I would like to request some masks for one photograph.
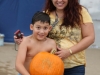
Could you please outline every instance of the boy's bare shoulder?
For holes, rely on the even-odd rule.
[[[21,42],[29,42],[30,40],[30,36],[25,36],[27,37],[23,37],[23,41]]]
[[[48,38],[47,44],[45,45],[49,45],[47,46],[51,47],[51,50],[55,49],[56,51],[56,45],[57,47],[55,40]]]
[[[49,38],[46,39],[48,39],[48,43],[55,44],[56,43],[53,39]]]

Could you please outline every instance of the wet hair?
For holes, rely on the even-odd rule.
[[[48,14],[44,12],[37,11],[32,18],[32,24],[34,25],[35,22],[40,21],[44,23],[49,23],[50,25],[50,18]]]
[[[70,27],[72,28],[78,26],[76,25],[81,26],[79,25],[83,24],[83,18],[81,14],[81,11],[83,6],[79,4],[78,0],[68,0],[68,4],[67,5],[64,9],[64,16],[63,21],[61,25],[61,26],[65,26],[67,27],[65,28]],[[44,11],[45,11],[49,14],[57,9],[56,8],[53,4],[52,1],[53,0],[46,0],[45,7],[44,6]]]

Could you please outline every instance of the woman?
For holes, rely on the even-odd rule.
[[[57,55],[64,61],[65,71],[64,70],[64,75],[85,75],[85,66],[86,62],[85,57],[85,52],[84,52],[86,48],[90,46],[94,41],[95,37],[93,23],[91,18],[89,14],[85,8],[78,3],[78,0],[46,0],[45,9],[44,7],[45,12],[49,14],[51,19],[51,24],[53,27],[51,31],[48,36],[49,37],[55,40],[58,46],[58,48],[57,46],[58,52],[54,53]],[[23,40],[17,39],[14,40],[18,43],[19,43]]]
[[[94,31],[93,23],[91,18],[89,14],[85,8],[79,4],[78,0],[46,0],[45,8],[44,9],[50,16],[51,20],[51,24],[53,27],[52,31],[49,33],[49,37],[53,39],[57,42],[58,47],[56,48],[58,48],[58,52],[56,52],[57,55],[62,59],[63,59],[65,67],[65,70],[64,75],[85,75],[85,66],[86,62],[85,61],[85,57],[84,50],[91,45],[94,41],[95,36]]]
[[[65,70],[64,75],[85,75],[85,63],[86,65],[85,58],[84,49],[85,49],[91,45],[94,41],[95,36],[94,33],[94,29],[92,20],[89,14],[85,8],[78,3],[78,0],[46,0],[46,5],[44,10],[50,15],[51,20],[51,24],[53,27],[52,31],[49,33],[49,37],[53,39],[57,42],[58,48],[58,52],[55,53],[59,56],[59,57],[63,59],[65,67]]]

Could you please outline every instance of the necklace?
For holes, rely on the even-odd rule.
[[[56,17],[55,18],[55,22],[53,22],[52,26],[55,27],[55,25],[59,22],[57,13],[56,12],[55,10]]]

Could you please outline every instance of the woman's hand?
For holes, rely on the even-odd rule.
[[[23,38],[16,39],[18,38],[14,35],[14,39],[15,43],[19,44],[18,45],[22,42]],[[21,33],[22,35],[24,34],[22,33]]]
[[[64,59],[70,56],[70,54],[69,50],[67,50],[57,47],[57,52],[54,53],[62,59]]]

